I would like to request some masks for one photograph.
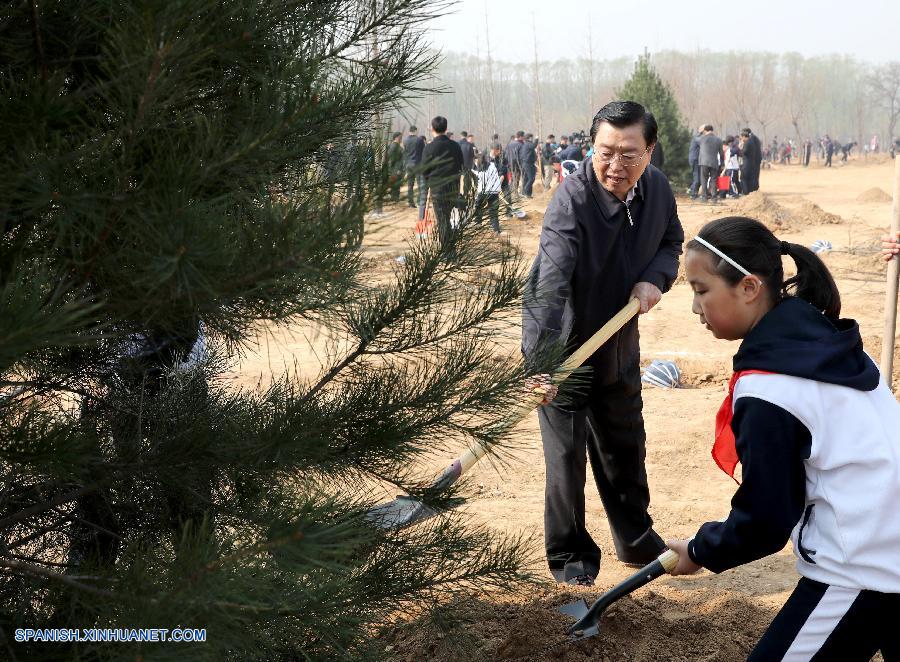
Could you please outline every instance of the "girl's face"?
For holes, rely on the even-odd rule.
[[[757,276],[748,276],[733,286],[721,276],[715,272],[712,254],[704,249],[689,249],[685,256],[686,277],[694,292],[692,312],[700,316],[701,322],[719,339],[733,340],[743,338],[768,310],[767,297],[763,284]]]

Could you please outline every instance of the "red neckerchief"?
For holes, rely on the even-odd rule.
[[[715,439],[712,451],[712,456],[716,464],[727,474],[739,483],[734,476],[735,469],[739,459],[736,449],[736,441],[731,425],[733,414],[733,394],[736,383],[740,377],[750,374],[776,374],[760,370],[743,370],[733,374],[728,387],[728,392],[716,416],[715,433]]]

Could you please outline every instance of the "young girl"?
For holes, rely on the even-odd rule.
[[[499,156],[499,145],[491,148],[490,157],[483,155],[479,158],[478,169],[471,170],[477,179],[477,187],[476,208],[480,216],[488,215],[491,226],[495,233],[499,234],[501,230],[499,223],[499,197],[501,190],[501,180],[494,160]]]
[[[842,302],[833,279],[823,262],[805,246],[779,241],[764,225],[750,218],[730,217],[710,222],[686,247],[686,275],[694,292],[693,311],[716,338],[744,340],[733,360],[734,368],[729,394],[717,418],[717,436],[713,453],[718,465],[731,475],[738,460],[742,465],[742,480],[725,521],[705,523],[691,540],[670,541],[669,546],[680,555],[672,574],[691,574],[703,566],[718,573],[780,551],[790,536],[802,579],[751,654],[749,660],[868,660],[880,649],[886,661],[900,660],[900,409],[871,359],[864,352],[857,322],[838,318]],[[784,281],[782,259],[786,254],[796,263],[797,275]]]

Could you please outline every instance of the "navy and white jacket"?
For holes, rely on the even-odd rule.
[[[800,575],[830,585],[900,594],[900,407],[862,346],[858,324],[852,320],[830,320],[802,299],[786,298],[765,315],[744,339],[734,359],[734,371],[759,370],[777,374],[751,374],[740,377],[734,390],[732,427],[742,468],[742,482],[732,500],[728,519],[704,524],[689,545],[689,555],[697,563],[717,573],[779,551],[791,538]]]

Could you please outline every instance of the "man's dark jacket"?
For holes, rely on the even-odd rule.
[[[416,135],[408,135],[403,142],[403,147],[405,158],[405,162],[406,168],[413,168],[417,166],[421,163],[422,155],[425,144],[424,139]]]
[[[437,195],[449,195],[454,191],[458,192],[459,179],[463,171],[463,155],[459,144],[448,138],[444,133],[435,137],[433,141],[424,147],[422,163],[427,185]]]
[[[757,170],[762,160],[762,154],[761,143],[754,133],[748,137],[742,152],[745,166],[749,166],[748,170]]]
[[[520,171],[522,168],[520,157],[521,143],[517,140],[513,140],[505,147],[504,154],[511,170],[516,171]]]
[[[527,359],[540,343],[561,341],[573,349],[584,342],[626,304],[634,284],[642,281],[654,284],[663,292],[668,291],[676,277],[684,236],[671,187],[664,174],[649,164],[637,184],[637,191],[630,205],[633,227],[629,222],[624,204],[603,188],[597,179],[590,159],[585,159],[576,171],[565,179],[545,212],[538,253],[530,274],[526,302],[523,312],[522,350]],[[609,384],[639,368],[638,324],[635,317],[586,362],[594,368],[595,385]]]
[[[583,158],[581,147],[580,145],[570,144],[561,151],[558,155],[561,161],[566,160],[574,160],[581,161]]]
[[[524,141],[519,149],[519,158],[524,170],[536,170],[536,145],[533,141]]]
[[[475,146],[467,140],[461,140],[459,143],[463,158],[463,163],[464,167],[467,171],[472,169],[474,167],[475,157]]]
[[[541,152],[541,159],[544,165],[549,165],[551,159],[555,154],[555,145],[548,141],[547,141],[542,145]]]

